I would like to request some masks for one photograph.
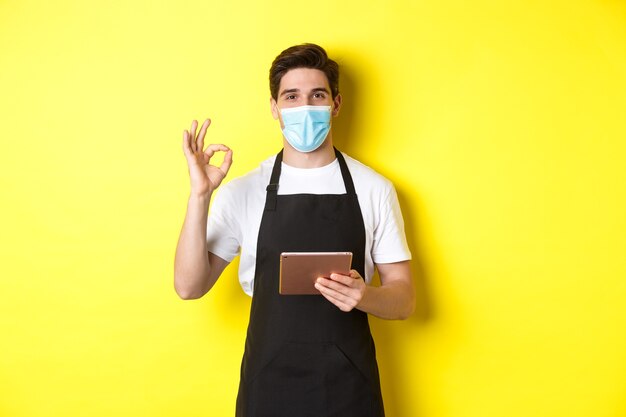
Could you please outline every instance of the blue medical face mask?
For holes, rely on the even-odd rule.
[[[281,114],[284,127],[282,130],[283,134],[291,146],[299,152],[307,153],[316,150],[325,140],[330,130],[331,106],[314,106],[307,105],[297,107],[280,109]]]

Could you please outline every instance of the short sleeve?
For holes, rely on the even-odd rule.
[[[390,183],[379,203],[380,214],[374,233],[372,251],[372,258],[374,262],[378,264],[399,262],[411,259],[411,254],[406,239],[403,219],[397,195],[394,187]]]
[[[239,223],[233,220],[237,218],[237,210],[239,205],[234,200],[234,196],[227,184],[218,189],[215,196],[210,209],[208,218],[206,238],[208,251],[231,263],[231,261],[238,255],[241,245],[241,232]]]

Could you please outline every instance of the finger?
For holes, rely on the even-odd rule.
[[[320,286],[318,289],[325,298],[336,306],[340,309],[345,312],[351,311],[357,304],[355,300],[351,299],[340,294],[335,292],[331,289]],[[315,287],[317,288],[318,283]]]
[[[350,287],[354,285],[355,278],[351,276],[348,276],[336,273],[334,273],[330,275],[330,279],[333,281],[337,282]]]
[[[350,277],[352,277],[354,279],[362,279],[363,281],[363,277],[359,274],[359,272],[353,269],[351,270],[350,271]]]
[[[186,129],[183,133],[183,151],[186,157],[191,157],[192,155],[192,150],[190,146],[189,135],[189,134]]]
[[[197,121],[193,119],[189,133],[190,135],[190,142],[192,151],[195,152],[197,151],[196,139]]]
[[[229,149],[226,153],[226,154],[222,163],[219,169],[225,174],[227,174],[229,170],[232,163],[232,150]]]
[[[231,149],[227,146],[223,144],[210,144],[207,146],[207,150],[209,150],[209,149],[215,152],[217,151],[221,151],[226,152],[230,150]]]
[[[215,153],[219,151],[226,152],[230,151],[230,148],[222,144],[209,144],[205,150],[204,149],[204,153],[210,157],[212,157]]]
[[[348,305],[337,300],[331,297],[324,294],[321,295],[326,299],[340,309],[341,311],[345,312],[349,312],[354,308],[352,308]]]
[[[203,123],[202,125],[196,141],[198,150],[202,151],[204,147],[204,140],[207,129],[210,125],[211,122],[210,119],[206,119]]]
[[[348,295],[353,291],[351,287],[340,282],[335,281],[330,279],[323,278],[319,278],[315,283],[325,288],[327,288],[339,294]],[[351,279],[353,278],[348,278]]]

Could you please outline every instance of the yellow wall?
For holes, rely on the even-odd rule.
[[[561,1],[275,1],[4,1],[0,1],[0,187],[2,199],[0,222],[0,415],[13,417],[86,416],[230,416],[233,411],[250,300],[238,288],[234,264],[209,295],[198,301],[177,300],[172,284],[173,255],[189,188],[180,135],[193,118],[213,117],[210,140],[230,144],[236,155],[230,178],[242,174],[279,149],[282,136],[269,112],[267,74],[272,59],[285,47],[305,41],[322,43],[343,67],[344,110],[336,127],[340,147],[395,181],[403,207],[420,296],[420,311],[406,322],[373,321],[389,417],[626,417],[626,168],[626,4],[617,0]]]

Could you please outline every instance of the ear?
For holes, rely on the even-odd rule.
[[[270,98],[270,102],[272,115],[275,120],[277,120],[279,117],[279,111],[276,100],[274,98]]]
[[[334,117],[338,116],[339,112],[342,102],[342,98],[341,94],[336,94],[338,95],[334,98],[333,103],[334,105],[332,111],[332,116]]]

